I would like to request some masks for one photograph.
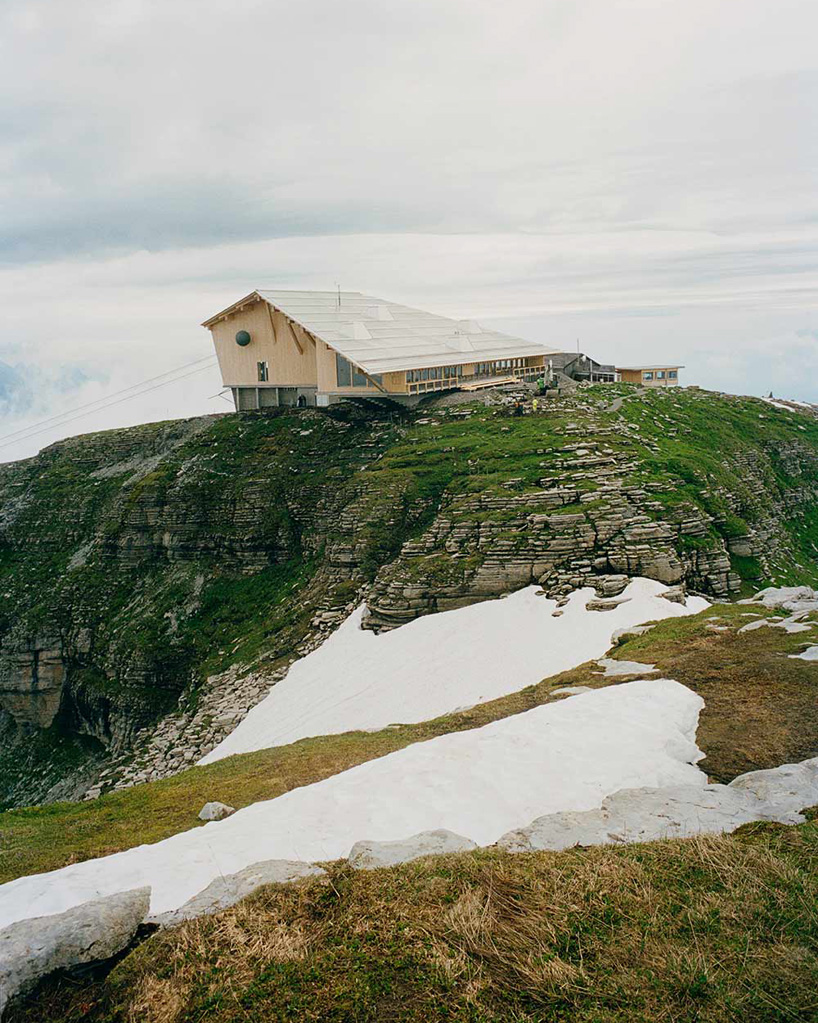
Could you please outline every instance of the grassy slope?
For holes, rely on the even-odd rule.
[[[456,526],[476,515],[465,495],[512,497],[569,479],[573,470],[562,468],[562,447],[594,435],[638,465],[630,482],[649,484],[653,503],[662,502],[667,518],[684,518],[687,502],[715,516],[710,536],[680,537],[679,548],[721,549],[722,541],[766,520],[796,484],[804,492],[818,479],[818,417],[773,408],[755,399],[728,398],[685,390],[637,395],[633,388],[605,385],[544,405],[542,414],[516,418],[476,404],[466,419],[462,408],[422,410],[393,420],[340,411],[218,417],[197,423],[159,424],[71,439],[33,459],[0,469],[0,492],[11,507],[23,502],[7,537],[0,537],[0,642],[7,646],[41,631],[66,637],[73,704],[102,728],[108,718],[142,728],[178,705],[194,706],[204,677],[234,664],[264,672],[285,661],[306,634],[315,606],[343,607],[360,584],[378,577],[406,582],[418,573],[425,584],[454,582],[473,572],[487,552],[469,545],[451,552],[441,544],[432,557],[400,555],[401,542],[424,531],[441,508]],[[52,784],[106,756],[102,743],[90,746],[63,721],[38,737],[36,757],[26,737],[6,738],[0,752],[0,791],[7,805],[42,798]],[[818,508],[792,503],[783,524],[790,538],[770,575],[782,582],[818,582]],[[772,462],[762,487],[748,482],[735,459],[749,453]],[[322,570],[335,543],[350,577],[332,585]],[[131,459],[146,457],[155,449],[164,453],[152,470],[133,483]],[[733,567],[745,578],[764,582],[756,559],[733,556]],[[499,506],[479,515],[500,522],[519,513]],[[521,539],[512,530],[497,536],[500,552]],[[801,444],[800,471],[782,455]],[[166,551],[157,523],[165,523],[175,543]],[[563,509],[582,513],[593,524],[592,503]],[[179,433],[177,446],[162,448],[159,437]],[[595,486],[590,476],[579,474],[579,490]],[[625,398],[620,410],[606,411],[616,395]]]
[[[539,685],[460,713],[415,725],[406,725],[373,733],[356,732],[304,740],[289,746],[234,757],[86,803],[63,803],[6,812],[0,816],[0,881],[55,868],[74,861],[156,841],[197,825],[196,813],[206,800],[218,799],[238,808],[309,783],[416,742],[456,730],[472,728],[546,702],[553,688],[568,684],[607,685],[593,663],[543,681]],[[808,634],[789,635],[778,629],[765,628],[738,635],[737,629],[750,619],[744,615],[754,609],[739,605],[718,605],[695,616],[664,621],[646,635],[629,640],[614,651],[617,658],[656,664],[663,675],[675,678],[699,692],[707,700],[697,739],[708,756],[702,766],[717,780],[725,781],[747,770],[768,767],[818,754],[818,665],[788,658],[784,654],[800,651]],[[713,632],[706,627],[715,623],[730,626],[727,632]]]
[[[795,828],[752,824],[733,836],[513,856],[492,851],[418,861],[398,868],[356,873],[342,866],[331,868],[329,879],[263,890],[228,911],[155,935],[135,950],[104,980],[47,981],[33,999],[9,1012],[8,1023],[201,1023],[297,1021],[532,1023],[545,1020],[578,1023],[670,1023],[806,1021],[818,1019],[818,825],[811,823]]]

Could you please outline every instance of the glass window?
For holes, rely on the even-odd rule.
[[[378,385],[382,386],[383,380],[382,374],[372,374],[370,378],[374,385]]]
[[[653,380],[653,372],[651,371],[645,371],[647,372],[643,372],[643,379],[647,381],[648,380]]]
[[[351,386],[351,364],[344,358],[340,354],[336,353],[336,363],[337,385],[340,387],[347,387]]]
[[[367,387],[367,378],[358,368],[353,365],[352,368],[352,387]]]
[[[257,378],[259,382],[268,382],[268,365],[266,361],[259,361],[257,364]]]
[[[657,371],[657,378],[660,379],[665,379],[665,371]]]
[[[677,371],[675,370],[672,370],[668,371],[668,377],[671,379],[676,379],[677,377]]]

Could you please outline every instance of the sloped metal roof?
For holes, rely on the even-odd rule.
[[[340,292],[326,291],[260,290],[254,293],[369,374],[378,374],[409,369],[548,354],[554,349],[482,327],[476,321],[451,319],[356,292]]]

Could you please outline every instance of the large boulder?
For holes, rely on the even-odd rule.
[[[128,945],[149,912],[151,888],[145,887],[90,901],[56,915],[32,918],[14,923],[0,931],[0,1017],[10,999],[33,988],[38,980],[59,969],[109,959]]]
[[[663,788],[639,788],[620,790],[605,799],[600,808],[583,812],[561,812],[540,817],[526,827],[508,832],[496,844],[512,852],[542,850],[561,850],[577,846],[654,841],[660,839],[686,837],[703,833],[728,833],[746,823],[763,820],[792,824],[802,822],[804,818],[793,809],[792,801],[768,802],[749,791],[717,784],[704,786],[686,785]]]
[[[308,863],[285,860],[268,860],[251,865],[236,873],[219,877],[199,893],[178,908],[153,917],[151,921],[163,927],[170,927],[200,916],[213,914],[232,906],[262,886],[268,884],[285,884],[308,877],[317,877],[325,875],[325,870]]]
[[[477,848],[476,843],[469,839],[444,829],[438,829],[419,833],[407,839],[392,841],[381,841],[365,840],[355,843],[348,857],[349,864],[356,869],[373,869],[396,865],[426,856],[469,851]]]
[[[795,764],[786,764],[773,769],[750,772],[739,776],[730,783],[730,788],[751,795],[760,800],[774,805],[778,808],[796,811],[818,805],[818,757]]]

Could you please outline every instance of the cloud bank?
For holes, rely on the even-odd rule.
[[[352,288],[456,315],[478,316],[558,346],[582,345],[607,362],[676,357],[688,365],[688,381],[733,390],[788,390],[795,397],[818,400],[818,195],[813,182],[818,156],[818,9],[811,0],[581,0],[515,0],[503,5],[480,0],[305,1],[125,0],[6,0],[0,11],[0,278],[4,312],[0,359],[24,373],[76,365],[88,379],[49,397],[50,408],[81,402],[105,381],[115,390],[207,354],[208,339],[198,322],[255,286]],[[202,379],[120,407],[72,429],[224,408],[217,377]],[[39,415],[31,405],[24,419],[5,409],[2,434]],[[0,450],[0,459],[28,453],[50,436]]]

